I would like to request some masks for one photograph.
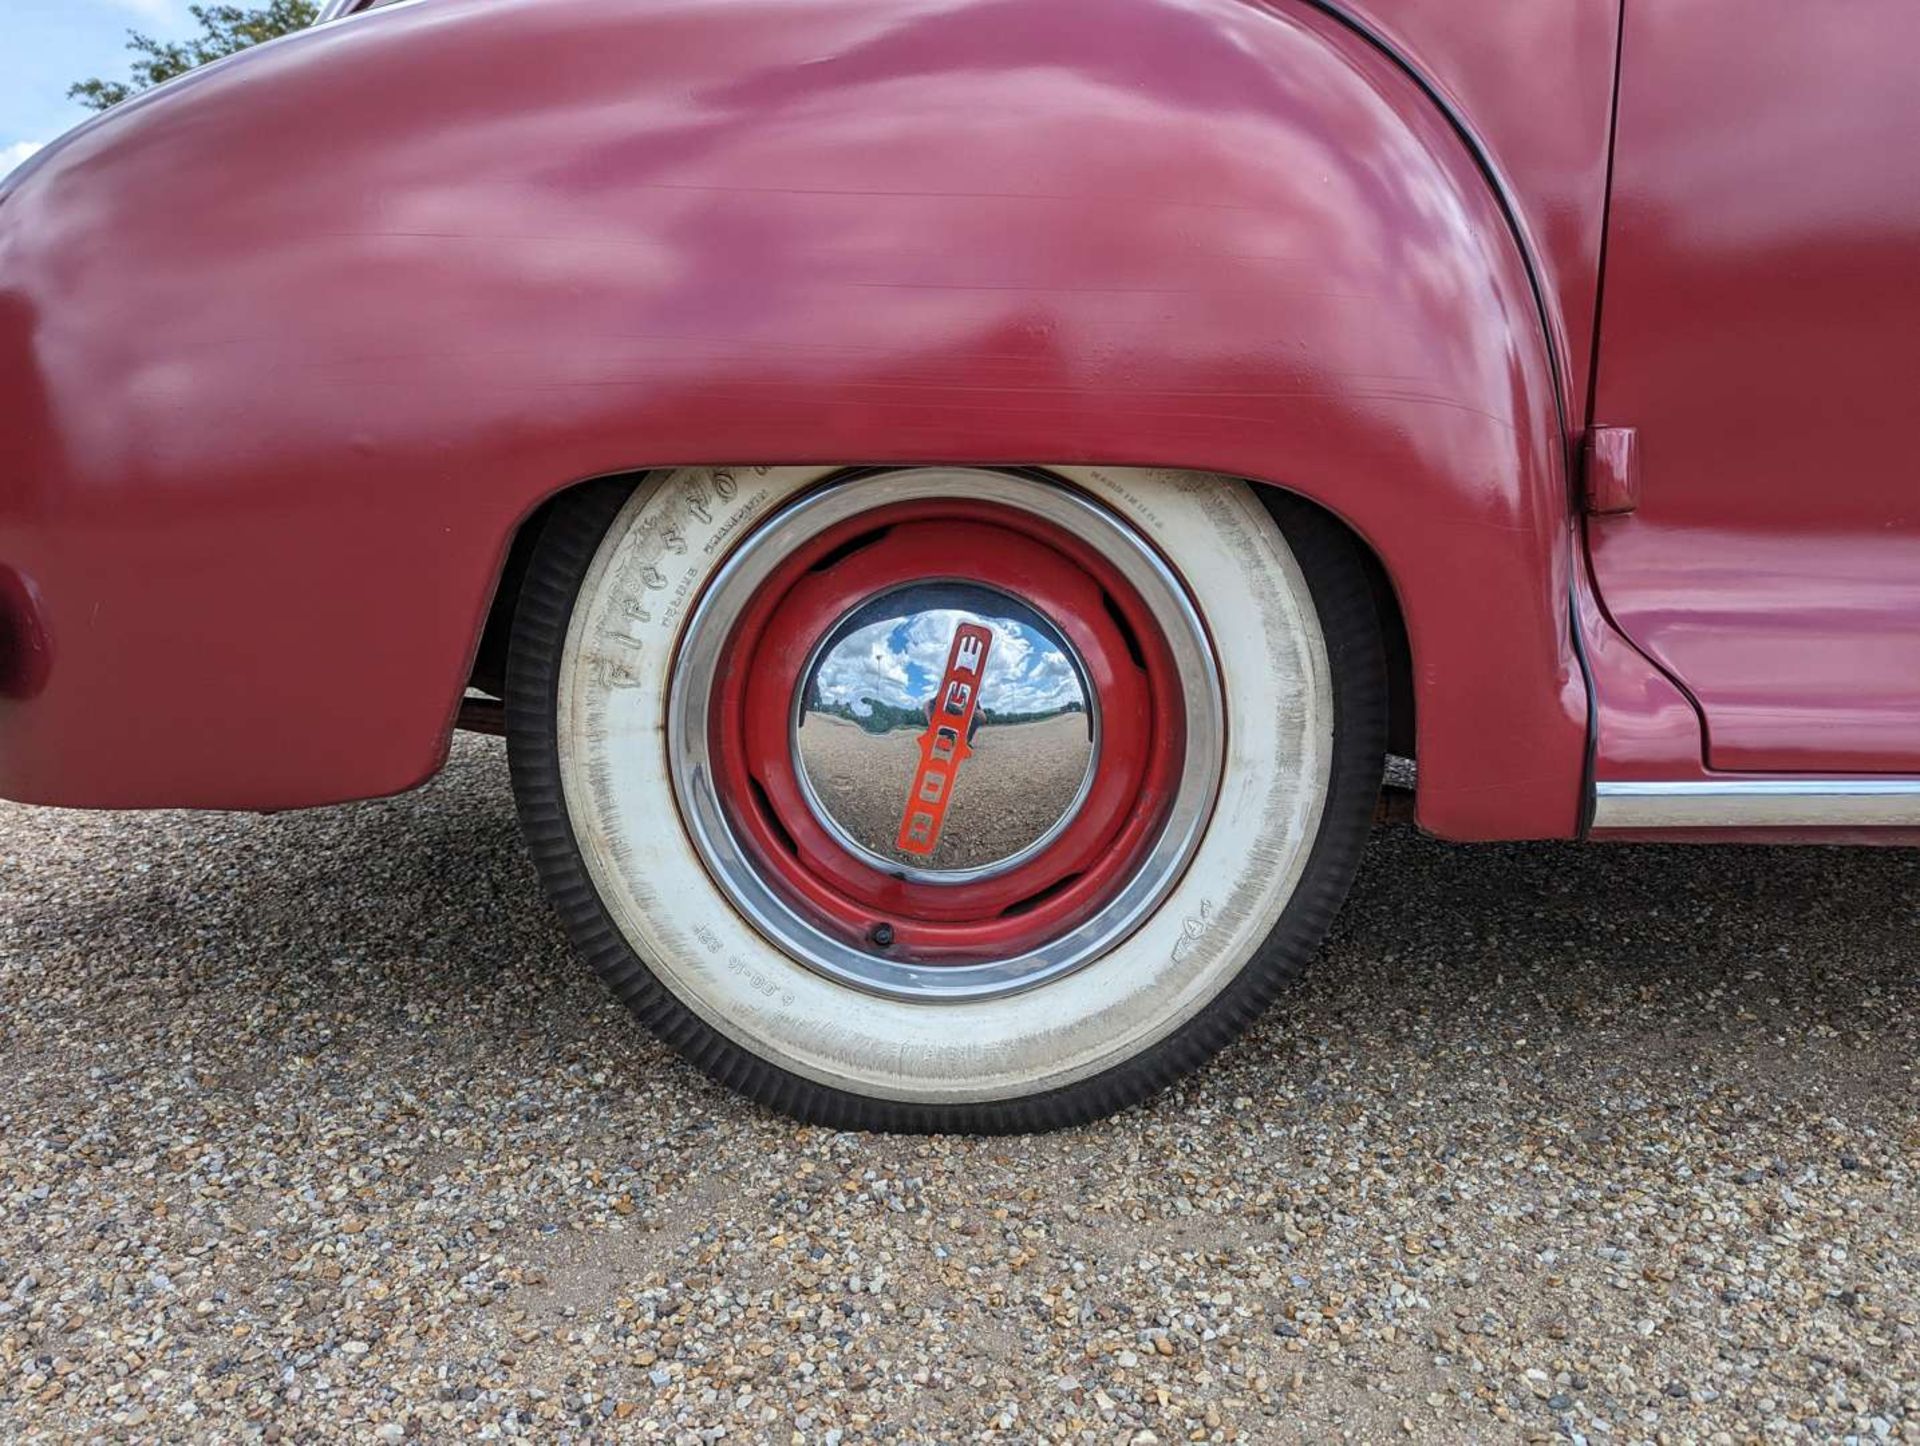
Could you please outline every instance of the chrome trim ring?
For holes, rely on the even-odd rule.
[[[1063,834],[1084,805],[1098,768],[1101,742],[1099,700],[1076,649],[1062,630],[1047,617],[1000,589],[959,579],[934,579],[881,592],[836,621],[810,655],[794,697],[790,728],[794,768],[810,812],[846,849],[882,871],[915,883],[957,885],[999,876],[1035,858]],[[964,770],[956,780],[951,813],[937,850],[922,867],[894,845],[901,814],[900,781],[911,773],[911,755],[931,716],[942,679],[938,659],[916,659],[930,640],[943,658],[955,625],[963,621],[991,631],[998,646],[989,649],[967,742],[973,752],[984,744],[1005,754]],[[1018,678],[1000,659],[1018,648],[1039,665]],[[984,769],[994,769],[1002,786],[986,799],[977,785]],[[983,837],[983,806],[991,806],[995,837]],[[821,735],[831,729],[837,748],[822,747]],[[895,702],[910,716],[895,716]]]
[[[1596,784],[1594,829],[1897,827],[1920,827],[1920,780],[1897,778],[1837,778],[1830,777],[1669,781],[1603,781]]]
[[[1106,955],[1145,922],[1183,874],[1212,814],[1223,768],[1226,724],[1219,668],[1202,622],[1178,577],[1142,537],[1113,514],[1067,486],[1025,475],[982,470],[928,468],[847,479],[815,490],[764,521],[720,568],[682,632],[667,708],[668,754],[674,790],[688,833],[711,877],[756,930],[793,959],[820,974],[875,994],[920,1002],[975,1000],[1015,993],[1063,976]],[[1133,875],[1097,912],[1066,933],[1016,957],[974,964],[928,965],[890,959],[828,934],[771,887],[733,830],[715,786],[711,749],[713,696],[735,624],[760,587],[784,560],[817,535],[867,511],[902,502],[957,496],[1024,511],[1097,548],[1142,599],[1173,654],[1186,703],[1186,751],[1166,822]]]

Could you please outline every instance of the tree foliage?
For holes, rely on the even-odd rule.
[[[105,110],[138,93],[203,64],[312,24],[318,11],[314,0],[270,0],[264,5],[248,7],[227,4],[193,5],[188,8],[202,32],[181,42],[163,42],[137,31],[129,31],[128,47],[136,56],[128,82],[93,78],[71,86],[69,96],[95,110]]]

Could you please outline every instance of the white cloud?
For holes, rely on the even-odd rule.
[[[868,698],[910,709],[922,706],[944,673],[955,629],[962,621],[986,624],[994,634],[982,690],[982,705],[1001,714],[1058,710],[1082,698],[1078,676],[1066,656],[1021,622],[952,609],[932,609],[903,626],[893,619],[871,624],[851,634],[822,666],[816,680],[822,699],[849,707],[864,716]]]
[[[6,174],[43,148],[44,142],[21,141],[0,147],[0,175]]]

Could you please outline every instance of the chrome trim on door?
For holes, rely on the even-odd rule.
[[[1888,827],[1920,827],[1920,778],[1837,778],[1741,779],[1669,782],[1597,782],[1592,826],[1596,829]]]

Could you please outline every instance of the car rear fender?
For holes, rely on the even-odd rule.
[[[1551,357],[1526,258],[1472,149],[1407,71],[1344,23],[1307,4],[1223,0],[653,0],[425,0],[376,10],[240,56],[81,131],[40,159],[0,205],[0,414],[13,448],[0,516],[0,559],[32,586],[49,655],[36,696],[0,706],[0,793],[54,803],[278,808],[387,793],[419,783],[438,767],[511,537],[543,498],[595,476],[682,463],[1077,463],[1205,469],[1291,489],[1338,514],[1380,558],[1404,612],[1417,692],[1421,822],[1460,838],[1566,835],[1576,830],[1587,710],[1567,627],[1568,492]]]

